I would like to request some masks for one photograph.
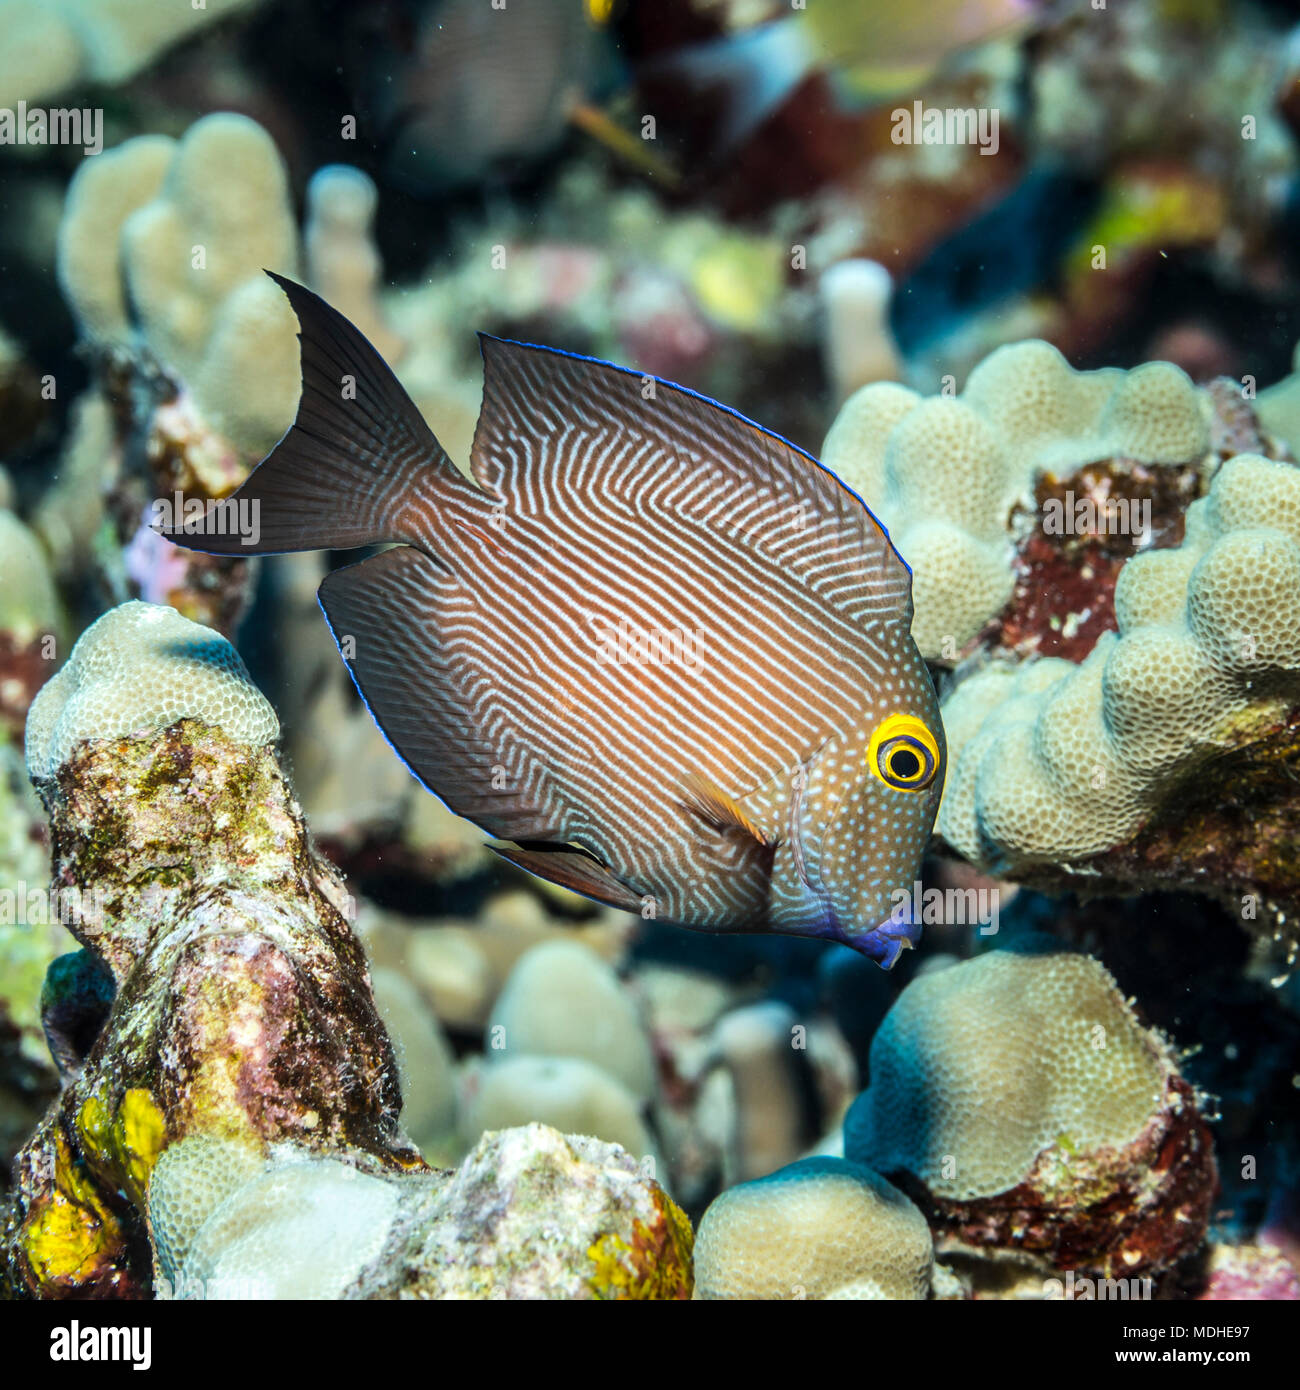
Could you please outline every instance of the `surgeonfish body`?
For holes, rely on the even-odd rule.
[[[192,548],[236,555],[399,543],[327,577],[318,597],[367,707],[410,769],[454,811],[510,845],[494,846],[506,860],[609,905],[702,931],[774,931],[843,941],[888,967],[919,932],[907,910],[942,788],[945,744],[934,689],[911,636],[911,575],[862,501],[806,454],[729,409],[675,385],[558,351],[483,336],[484,398],[472,451],[472,481],[456,470],[387,366],[358,330],[311,292],[276,275],[300,321],[302,391],[295,424],[235,495],[256,507],[261,533],[254,547],[201,521],[173,538]]]
[[[377,84],[388,145],[388,169],[400,182],[419,192],[474,183],[499,168],[527,164],[544,156],[562,139],[575,102],[588,95],[601,63],[596,20],[585,0],[514,0],[496,7],[485,0],[436,0],[422,5],[412,56]]]

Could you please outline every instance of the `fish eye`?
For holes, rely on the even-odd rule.
[[[900,790],[914,791],[923,790],[933,782],[940,761],[937,741],[922,721],[910,715],[894,714],[885,719],[873,733],[867,753],[868,768],[887,785]]]

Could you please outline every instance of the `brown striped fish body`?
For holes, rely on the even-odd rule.
[[[485,387],[468,480],[456,471],[387,367],[355,327],[302,287],[278,277],[301,322],[303,389],[295,424],[232,500],[254,503],[261,527],[256,546],[200,523],[174,538],[194,548],[246,554],[398,542],[393,548],[329,575],[319,599],[364,700],[400,757],[450,808],[511,845],[493,847],[509,861],[603,902],[702,931],[776,931],[844,941],[888,966],[917,933],[906,909],[941,793],[945,745],[934,690],[911,636],[910,573],[863,502],[806,454],[728,409],[677,386],[565,353],[483,337]]]

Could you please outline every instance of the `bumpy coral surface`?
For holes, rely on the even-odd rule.
[[[1162,1272],[1196,1248],[1204,1236],[1217,1180],[1210,1135],[1166,1042],[1141,1026],[1102,965],[1035,940],[916,978],[901,995],[872,1042],[869,1086],[845,1120],[845,1152],[913,1191],[929,1216],[940,1247],[1027,1254],[1062,1269],[1135,1276]]]
[[[1017,509],[1032,505],[1036,481],[1045,472],[1062,478],[1098,461],[1120,459],[1130,465],[1200,466],[1210,450],[1209,406],[1184,373],[1169,363],[1150,363],[1126,373],[1115,368],[1077,373],[1049,343],[1029,342],[997,349],[973,370],[961,394],[926,397],[893,382],[868,385],[854,394],[839,413],[823,445],[822,460],[858,492],[882,520],[914,575],[914,636],[925,657],[952,662],[1012,597],[1015,584],[1013,520]]]
[[[648,1040],[634,1005],[610,967],[585,946],[559,941],[536,946],[518,961],[494,1007],[487,1031],[487,1058],[491,1064],[519,1055],[580,1057],[600,1067],[642,1100],[651,1094],[654,1084],[654,1065]]]
[[[995,663],[960,683],[943,705],[951,763],[937,827],[948,843],[973,861],[1008,876],[1030,878],[1057,865],[1083,887],[1154,881],[1211,888],[1240,906],[1241,896],[1294,901],[1297,813],[1290,789],[1297,752],[1293,726],[1300,686],[1300,467],[1254,454],[1240,454],[1221,466],[1206,497],[1190,505],[1181,546],[1136,555],[1121,570],[1114,597],[1119,633],[1105,635],[1081,664],[1051,658],[1016,667]],[[1273,919],[1258,905],[1246,918],[1268,927]]]
[[[278,288],[262,273],[264,267],[293,274],[297,263],[297,235],[283,162],[270,136],[249,118],[223,113],[198,120],[179,142],[156,136],[139,137],[82,166],[71,183],[60,238],[59,270],[64,291],[86,332],[95,340],[131,345],[137,336],[126,316],[127,297],[138,325],[139,340],[166,370],[192,393],[201,422],[254,457],[266,451],[292,421],[299,387],[294,318]]]
[[[934,1252],[925,1218],[912,1202],[867,1166],[834,1158],[814,1158],[799,1161],[762,1178],[727,1189],[706,1211],[697,1234],[695,1299],[705,1300],[767,1299],[923,1299],[929,1295]]]
[[[274,710],[249,679],[242,660],[226,640],[168,608],[135,601],[112,610],[85,632],[66,665],[44,686],[28,717],[26,755],[33,778],[51,779],[81,742],[121,738],[139,731],[161,730],[187,717],[218,728],[234,742],[261,749],[278,738],[279,726]]]
[[[656,1184],[619,1148],[535,1124],[485,1135],[454,1173],[393,1173],[328,1157],[307,1158],[281,1147],[266,1162],[242,1146],[191,1137],[169,1148],[155,1168],[149,1194],[150,1223],[158,1255],[160,1293],[181,1298],[333,1298],[649,1300],[690,1298],[693,1240],[688,1220]]]
[[[195,1135],[170,1146],[155,1165],[148,1191],[149,1226],[157,1255],[159,1291],[162,1297],[217,1299],[330,1299],[340,1297],[367,1264],[381,1253],[398,1207],[398,1187],[338,1159],[289,1154],[264,1166],[255,1150],[230,1142]]]
[[[586,1134],[621,1146],[632,1156],[658,1167],[656,1148],[642,1116],[639,1100],[606,1071],[582,1058],[549,1057],[521,1055],[484,1068],[474,1079],[463,1122],[464,1137],[471,1143],[485,1132],[537,1121],[568,1133]]]

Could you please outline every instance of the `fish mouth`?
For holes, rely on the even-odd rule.
[[[883,970],[893,970],[903,952],[910,951],[920,939],[920,922],[913,922],[910,915],[901,920],[891,915],[867,931],[846,926],[828,902],[821,935],[831,941],[837,941],[873,961]]]
[[[831,914],[833,937],[877,963],[882,969],[891,970],[904,950],[913,949],[920,939],[921,925],[908,919],[900,921],[892,915],[867,931],[847,929]]]

